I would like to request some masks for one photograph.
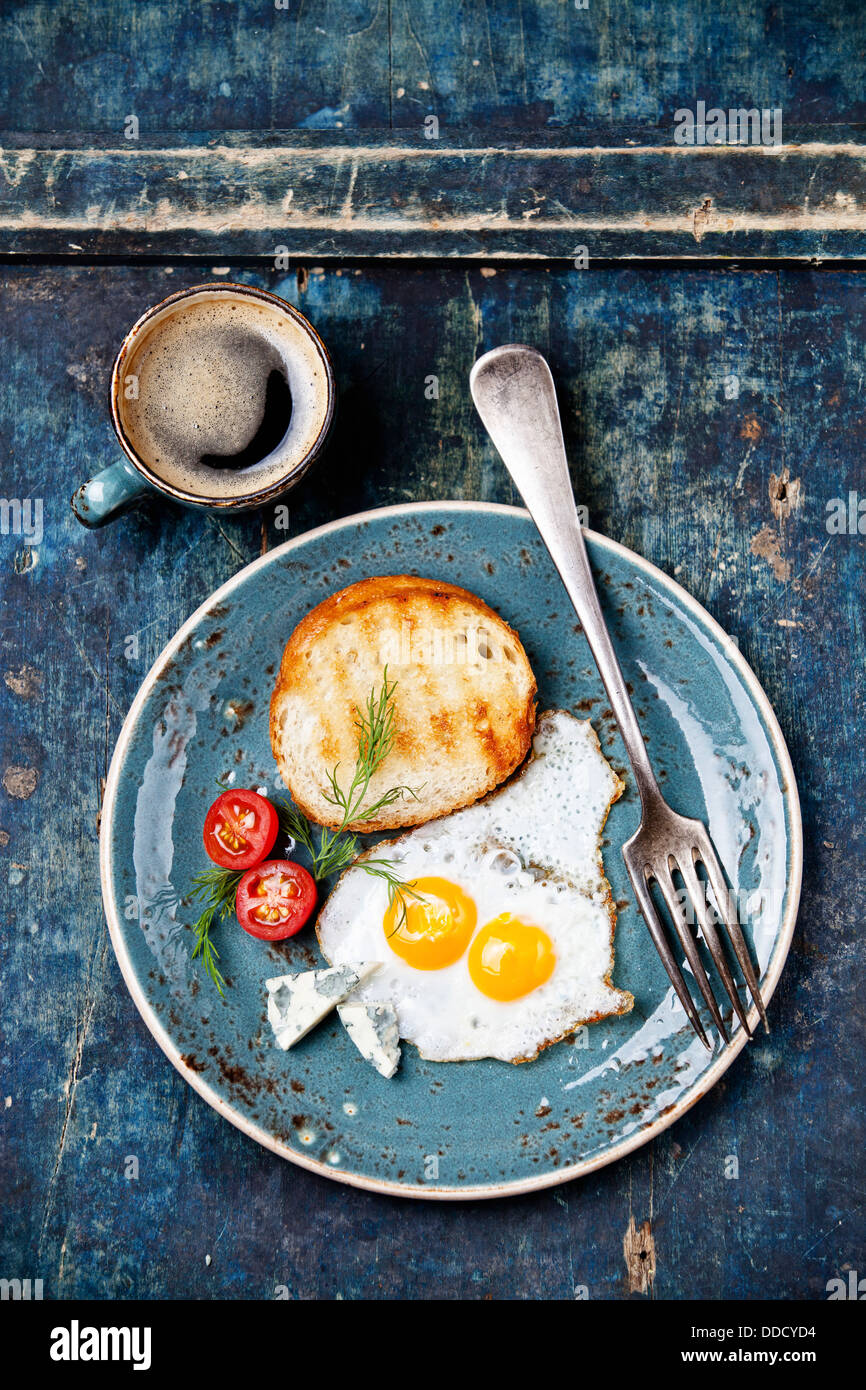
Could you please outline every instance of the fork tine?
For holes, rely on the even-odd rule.
[[[677,862],[687,890],[694,905],[703,936],[739,1020],[749,1037],[753,1036],[737,988],[731,973],[717,930],[710,917],[702,885],[695,870],[693,861],[683,854]]]
[[[679,940],[687,958],[692,971],[716,1025],[725,1043],[730,1041],[715,997],[707,976],[695,941],[690,932],[683,908],[679,901],[668,863],[652,871],[662,893]]]
[[[713,1050],[696,1011],[680,970],[657,916],[643,873],[633,869],[631,864],[626,858],[626,866],[638,904],[650,934],[678,997],[696,1033],[709,1052]]]
[[[697,839],[696,858],[704,864],[720,915],[725,925],[739,963],[767,1033],[770,1031],[766,1011],[747,945],[737,918],[736,910],[732,910],[729,890],[720,864],[708,833],[704,831]]]

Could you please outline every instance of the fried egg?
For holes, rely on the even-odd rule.
[[[370,958],[384,962],[375,980],[360,986],[354,999],[388,1001],[396,1012],[399,1034],[431,1061],[454,1061],[487,1058],[523,1062],[585,1023],[630,1010],[633,996],[611,984],[615,912],[601,862],[600,839],[609,808],[624,786],[605,759],[591,724],[558,710],[540,716],[529,761],[514,780],[480,802],[374,848],[364,858],[389,858],[409,891],[390,901],[386,882],[356,864],[344,873],[320,914],[316,927],[322,952],[332,965]]]

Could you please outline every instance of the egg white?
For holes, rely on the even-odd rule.
[[[621,794],[622,784],[605,759],[592,726],[560,710],[540,716],[530,759],[517,777],[481,802],[409,832],[386,846],[405,881],[434,875],[452,881],[474,900],[477,910],[476,932],[504,912],[542,928],[552,941],[557,963],[544,985],[509,1003],[490,999],[479,991],[468,972],[468,949],[455,964],[433,972],[416,969],[389,948],[383,923],[388,904],[386,884],[355,865],[344,873],[319,915],[317,930],[323,954],[332,965],[373,958],[384,962],[375,979],[353,993],[358,1000],[388,1000],[396,1010],[400,1036],[414,1044],[425,1058],[442,1062],[490,1057],[512,1062],[528,1060],[582,1024],[631,1009],[633,996],[612,986],[614,910],[600,854],[600,838],[610,805]],[[369,853],[382,856],[382,844]]]

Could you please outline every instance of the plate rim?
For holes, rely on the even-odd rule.
[[[162,671],[203,617],[253,572],[312,539],[383,517],[403,517],[437,511],[519,516],[532,521],[528,510],[508,504],[466,500],[423,501],[393,504],[334,519],[286,541],[241,568],[200,603],[162,649],[143,680],[125,718],[112,755],[101,810],[99,860],[103,905],[112,946],[125,984],[140,1015],[158,1045],[184,1080],[223,1118],[275,1155],[328,1179],[382,1195],[437,1201],[486,1200],[529,1193],[560,1185],[620,1160],[663,1133],[708,1093],[736,1059],[748,1040],[741,1027],[703,1075],[695,1092],[649,1125],[597,1154],[546,1173],[479,1186],[423,1188],[349,1172],[293,1150],[234,1109],[212,1086],[184,1064],[182,1055],[145,996],[129,956],[113,892],[112,828],[122,766],[141,711]],[[803,870],[803,830],[798,788],[785,738],[769,699],[738,646],[699,601],[663,570],[621,543],[588,528],[582,528],[595,544],[623,557],[648,576],[674,588],[682,604],[716,636],[723,653],[741,677],[764,722],[783,777],[782,796],[789,815],[791,863],[787,881],[788,901],[761,991],[766,1004],[772,998],[789,953],[798,914]],[[749,1013],[750,1029],[759,1022],[756,1006]]]

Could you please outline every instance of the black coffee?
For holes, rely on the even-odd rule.
[[[203,292],[157,318],[134,350],[125,371],[119,406],[124,429],[136,453],[161,477],[177,487],[203,495],[231,495],[269,485],[309,448],[322,411],[324,371],[314,346],[297,325],[276,306],[228,293]]]

